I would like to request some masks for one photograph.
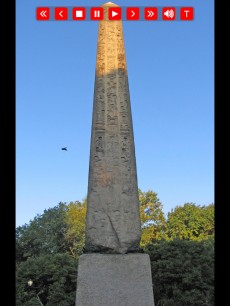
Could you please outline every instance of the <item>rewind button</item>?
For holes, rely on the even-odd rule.
[[[38,7],[36,11],[36,14],[37,20],[49,20],[50,18],[50,8],[46,7]]]

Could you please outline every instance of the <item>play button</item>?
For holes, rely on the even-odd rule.
[[[110,7],[108,13],[108,19],[111,20],[121,20],[122,15],[122,11],[120,7]]]

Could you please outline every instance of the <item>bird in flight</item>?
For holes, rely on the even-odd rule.
[[[67,147],[63,147],[63,148],[60,149],[66,151],[67,151]]]

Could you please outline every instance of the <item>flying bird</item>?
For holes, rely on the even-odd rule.
[[[67,151],[67,147],[63,147],[63,148],[60,149],[66,151]]]

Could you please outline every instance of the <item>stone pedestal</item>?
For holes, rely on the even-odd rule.
[[[150,260],[148,254],[84,254],[79,258],[77,285],[76,306],[154,306],[154,304]]]

